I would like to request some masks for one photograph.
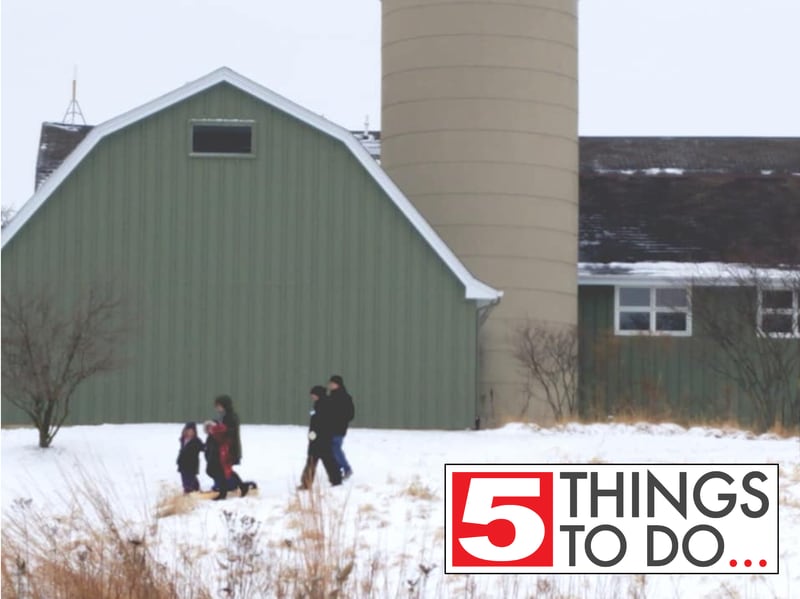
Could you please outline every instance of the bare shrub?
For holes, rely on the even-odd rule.
[[[273,594],[273,573],[271,568],[264,569],[264,554],[260,547],[260,532],[261,524],[249,515],[238,515],[226,509],[222,513],[226,534],[225,543],[216,560],[221,573],[221,596],[240,599],[251,597],[269,596]]]
[[[710,341],[716,351],[706,352],[706,361],[709,367],[738,387],[752,403],[755,429],[761,433],[776,425],[797,427],[800,420],[800,340],[790,336],[766,332],[759,319],[760,290],[784,290],[790,297],[800,295],[800,274],[797,270],[761,269],[753,267],[732,267],[710,283],[706,280],[703,287],[696,287],[692,299],[693,322],[700,333]]]
[[[108,287],[93,287],[77,300],[71,310],[62,309],[54,293],[43,290],[31,295],[2,295],[2,397],[24,412],[38,430],[40,447],[47,448],[69,415],[70,403],[79,385],[94,377],[113,370],[119,366],[119,348],[127,330],[121,321],[122,302]]]
[[[520,417],[524,417],[528,411],[532,400],[544,400],[551,409],[556,422],[561,422],[576,415],[578,392],[578,339],[576,326],[535,324],[528,322],[515,333],[514,348],[514,356],[527,378],[526,392],[528,399]]]

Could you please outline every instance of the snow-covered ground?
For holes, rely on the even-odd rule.
[[[356,473],[343,487],[323,490],[328,507],[343,510],[343,530],[357,531],[359,551],[368,556],[383,555],[402,581],[417,574],[420,563],[436,566],[426,584],[428,597],[463,597],[464,577],[442,575],[443,464],[447,462],[748,462],[779,462],[781,469],[780,541],[781,553],[780,576],[648,576],[643,596],[650,598],[699,597],[800,597],[800,440],[700,428],[684,429],[675,425],[572,424],[548,430],[525,425],[510,425],[500,430],[451,432],[353,429],[344,446]],[[154,506],[160,493],[179,490],[179,478],[174,466],[181,424],[68,427],[60,432],[52,449],[42,451],[35,447],[35,433],[29,429],[2,429],[2,511],[6,518],[19,498],[30,498],[39,509],[62,510],[67,486],[79,469],[98,480],[119,498],[119,507],[133,518],[146,519],[144,506]],[[261,488],[258,497],[201,503],[191,512],[159,520],[159,536],[162,543],[220,543],[224,533],[222,510],[251,515],[262,523],[265,537],[275,542],[293,537],[290,509],[305,456],[305,428],[292,426],[243,426],[244,459],[239,471],[244,478],[256,480]],[[557,577],[550,582],[578,597],[614,596],[609,577]],[[472,596],[490,597],[504,595],[502,581],[485,576],[472,579],[478,590]],[[517,579],[515,585],[535,593],[537,578],[530,576]]]

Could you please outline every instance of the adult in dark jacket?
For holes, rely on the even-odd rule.
[[[355,413],[354,403],[344,384],[343,378],[339,375],[330,376],[328,387],[330,393],[329,397],[332,427],[332,444],[333,454],[343,474],[343,478],[346,479],[352,476],[353,471],[344,454],[342,447],[350,422],[354,419]]]
[[[306,463],[301,476],[301,483],[297,489],[304,490],[310,489],[314,479],[318,461],[322,461],[331,485],[336,486],[341,484],[342,476],[339,466],[333,455],[332,438],[332,423],[330,405],[330,401],[327,397],[325,388],[321,386],[315,386],[310,390],[310,395],[313,402],[313,407],[310,413],[308,436],[309,441],[308,446]]]
[[[214,499],[219,500],[225,499],[228,491],[234,488],[239,488],[241,496],[245,496],[253,485],[243,482],[237,473],[233,470],[233,466],[241,462],[242,453],[240,435],[240,420],[233,407],[232,399],[226,395],[220,395],[215,400],[215,408],[220,416],[220,420],[209,427],[210,436],[214,439],[218,447],[218,453],[222,478],[215,478],[215,486],[220,494]]]
[[[227,395],[220,395],[215,400],[215,408],[221,418],[221,422],[227,427],[227,437],[229,441],[229,446],[230,456],[233,465],[240,465],[242,457],[242,449],[240,433],[240,419],[233,406],[231,397]]]
[[[196,424],[193,422],[187,422],[183,429],[179,440],[180,446],[179,453],[176,462],[181,476],[184,493],[188,493],[199,490],[199,482],[197,478],[199,470],[199,455],[204,447],[202,441],[198,438]]]
[[[217,486],[218,482],[224,480],[225,478],[220,457],[220,445],[211,433],[211,431],[216,424],[213,420],[205,423],[205,431],[207,435],[204,448],[204,452],[206,463],[206,473],[214,482],[213,490],[220,491]]]

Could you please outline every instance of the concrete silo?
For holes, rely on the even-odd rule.
[[[488,0],[382,0],[382,166],[474,274],[506,294],[482,328],[480,390],[485,403],[484,418],[494,423],[519,417],[525,404],[524,378],[511,353],[513,334],[526,320],[574,327],[577,319],[578,142],[577,131],[577,0],[518,0],[512,3]],[[543,402],[533,402],[528,416],[545,420],[552,415]]]

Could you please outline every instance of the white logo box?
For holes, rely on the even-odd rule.
[[[693,574],[758,575],[779,573],[778,486],[778,464],[445,464],[445,570],[446,574],[473,573],[509,574],[516,573],[581,574]],[[521,506],[504,509],[498,503],[508,506],[510,497],[538,497],[541,482],[531,473],[552,473],[552,566],[530,566],[518,557],[540,548],[542,520],[530,508]],[[462,535],[462,523],[452,519],[465,505],[454,511],[453,476],[456,472],[472,475],[464,503],[469,505],[464,517],[473,523],[470,534]],[[509,547],[495,547],[487,531],[494,520],[507,520],[516,531]],[[621,479],[622,515],[618,516],[617,489]],[[476,526],[485,525],[487,533],[476,532]],[[592,501],[596,503],[597,515],[592,515]],[[685,480],[685,493],[681,493],[681,480]],[[592,486],[605,493],[592,494]],[[462,555],[454,558],[454,545]],[[481,479],[481,473],[489,474],[493,478]],[[502,478],[502,473],[509,473],[509,481]],[[675,507],[665,495],[672,495]],[[574,544],[570,557],[570,536]],[[626,546],[623,554],[620,537]],[[587,553],[586,539],[591,536]]]

